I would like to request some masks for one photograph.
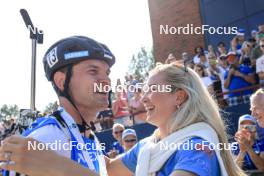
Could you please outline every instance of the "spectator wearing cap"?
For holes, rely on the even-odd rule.
[[[229,70],[225,72],[224,80],[225,78],[224,87],[230,91],[229,96],[228,102],[229,106],[233,106],[239,104],[243,102],[245,103],[249,102],[249,97],[251,93],[252,95],[252,90],[246,90],[239,92],[232,92],[232,91],[250,86],[254,84],[255,84],[256,80],[255,81],[254,71],[248,66],[239,64],[239,60],[235,52],[229,52],[227,56],[227,61],[229,64]]]
[[[133,129],[125,129],[122,134],[122,141],[123,147],[125,151],[126,152],[132,148],[137,142],[137,135],[135,130]]]
[[[119,154],[120,154],[124,152],[124,148],[122,146],[122,134],[125,129],[124,125],[117,123],[116,122],[113,126],[112,134],[115,140],[116,140],[112,145],[112,149],[107,153],[110,158],[114,158]]]
[[[264,142],[257,139],[256,122],[256,120],[250,115],[247,114],[242,116],[239,119],[238,130],[235,135],[235,138],[236,142],[232,144],[233,151],[234,156],[235,154],[235,160],[239,167],[243,169],[244,170],[255,170],[264,171]]]
[[[257,59],[256,64],[256,72],[258,75],[259,79],[259,83],[263,86],[264,86],[264,40],[261,40],[259,45],[262,52],[262,56]]]

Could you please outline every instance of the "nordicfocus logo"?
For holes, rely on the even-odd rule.
[[[109,85],[104,85],[101,83],[94,83],[93,91],[96,92],[106,92],[106,93],[112,90],[113,91],[114,89],[114,92],[134,92],[138,90],[139,88],[143,93],[152,92],[172,92],[172,86],[170,85],[148,85],[141,83],[136,84],[138,85],[118,85],[114,88]]]
[[[164,25],[160,25],[160,34],[173,34],[182,35],[180,34],[189,35],[197,34],[195,35],[205,34],[206,32],[210,34],[226,35],[230,35],[237,34],[238,32],[238,28],[236,27],[221,27],[223,26],[215,27],[207,25],[198,26],[194,26],[194,24],[188,24],[185,26],[174,26]]]
[[[50,68],[54,66],[58,61],[57,54],[57,47],[54,48],[47,54],[46,59],[48,64]]]

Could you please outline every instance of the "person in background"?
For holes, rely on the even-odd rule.
[[[258,32],[256,39],[257,38],[256,44],[252,51],[251,56],[251,60],[253,65],[257,64],[256,63],[256,60],[260,57],[262,56],[262,52],[260,46],[260,41],[263,40],[264,40],[264,32],[260,32],[262,31]]]
[[[132,148],[137,142],[138,141],[137,139],[137,135],[135,130],[133,129],[125,129],[122,134],[122,141],[123,147],[125,151],[126,152]]]
[[[256,64],[256,73],[258,74],[259,82],[263,87],[264,85],[264,40],[260,40],[260,44],[259,45],[262,52],[262,56],[257,59]]]
[[[207,56],[203,53],[202,52],[199,56],[200,62],[198,63],[202,65],[206,68],[210,67],[209,66],[209,64]]]
[[[238,31],[237,35],[231,40],[231,46],[230,51],[232,51],[236,53],[237,55],[241,55],[241,49],[242,45],[245,40],[245,30],[241,28]]]
[[[202,80],[203,83],[211,95],[215,94],[214,93],[213,87],[213,83],[212,79],[208,76],[207,70],[205,69],[203,65],[199,64],[195,65],[194,69],[195,71],[199,76]]]
[[[250,57],[252,48],[252,44],[250,42],[246,41],[242,44],[241,50],[241,54],[239,62],[239,64],[243,64],[249,66],[251,66],[251,61]]]
[[[254,30],[251,30],[251,38],[255,39],[256,40],[257,39],[257,35],[258,31],[256,29],[252,29]]]
[[[258,89],[255,93],[251,95],[250,100],[251,105],[250,109],[252,113],[252,115],[255,119],[256,118],[258,125],[262,128],[264,128],[264,107],[263,109],[264,105],[264,92],[263,88],[259,88],[261,89]]]
[[[249,96],[253,93],[252,90],[246,90],[239,92],[232,92],[232,91],[250,86],[254,85],[256,83],[254,71],[248,66],[239,64],[239,60],[235,52],[229,52],[227,56],[227,61],[229,64],[229,71],[228,69],[225,73],[224,80],[225,78],[224,87],[230,91],[229,96],[228,102],[229,106],[234,106],[241,103],[245,103],[249,102]]]
[[[263,88],[259,88],[255,93],[251,95],[250,100],[250,106],[251,114],[257,121],[257,132],[260,140],[264,140],[264,106],[264,90]]]
[[[219,56],[224,55],[228,54],[227,53],[226,46],[224,42],[222,41],[218,43],[217,46],[218,54]]]
[[[178,61],[177,60],[174,54],[172,53],[170,53],[167,58],[165,62],[167,64],[174,62]]]
[[[232,148],[234,148],[233,153],[235,156],[235,160],[239,167],[243,169],[244,170],[255,170],[264,171],[264,141],[261,141],[257,140],[256,121],[251,115],[246,114],[246,115],[241,116],[239,119],[239,125],[238,130],[235,135],[235,140],[238,142],[233,143]]]
[[[138,124],[145,123],[146,117],[146,111],[144,106],[142,102],[140,101],[142,97],[142,91],[140,87],[139,86],[135,89],[134,96],[130,102],[129,107],[130,113],[133,117],[134,121],[134,124]]]
[[[113,101],[113,106],[112,108],[114,116],[114,122],[116,123],[120,123],[126,126],[130,126],[131,125],[129,115],[127,99],[123,98],[122,97],[122,92],[116,92],[116,100]]]
[[[112,148],[107,154],[110,158],[114,158],[118,155],[124,152],[124,148],[122,146],[122,134],[125,129],[125,127],[121,124],[117,123],[116,122],[113,126],[112,134],[114,138],[116,141],[112,144]]]
[[[208,45],[208,58],[215,57],[216,57],[216,54],[212,45]]]
[[[205,55],[207,57],[208,52],[206,50],[205,52],[202,46],[199,46],[194,49],[195,55],[193,58],[194,65],[195,64],[201,63],[200,62],[200,55]]]

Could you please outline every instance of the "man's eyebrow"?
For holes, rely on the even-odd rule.
[[[99,69],[99,67],[95,65],[89,65],[85,68],[92,69]]]
[[[85,68],[90,69],[100,69],[100,67],[95,65],[89,65]],[[111,72],[110,68],[109,67],[106,71],[107,74],[110,74]]]

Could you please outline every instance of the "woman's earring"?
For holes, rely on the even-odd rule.
[[[177,109],[179,109],[179,107],[181,106],[177,105]]]

